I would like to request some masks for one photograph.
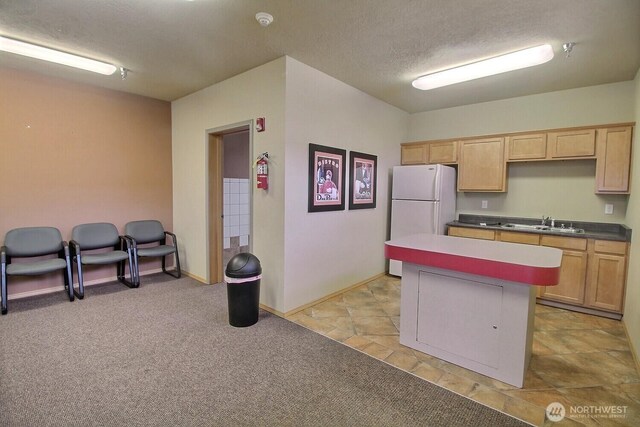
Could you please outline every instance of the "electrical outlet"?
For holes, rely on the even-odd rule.
[[[481,208],[483,209],[487,209],[488,207],[488,201],[486,200],[482,200],[481,204]]]
[[[604,213],[607,214],[613,214],[613,204],[605,204],[605,208]]]

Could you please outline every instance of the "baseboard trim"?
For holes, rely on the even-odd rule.
[[[342,289],[334,292],[328,295],[311,302],[303,305],[294,309],[290,310],[285,313],[278,312],[273,309],[266,310],[285,318],[286,318],[294,315],[299,312],[339,295],[340,295],[360,286],[370,282],[386,275],[386,273],[384,272],[374,276]]]
[[[203,284],[211,284],[207,282],[207,280],[197,275],[190,273],[186,271],[182,270],[182,274],[191,278]],[[211,283],[212,285],[217,283]]]
[[[31,297],[36,296],[44,295],[57,292],[64,291],[64,284],[59,286],[51,287],[30,291],[22,292],[14,294],[8,295],[7,299],[12,300]],[[87,287],[94,285],[117,281],[117,276],[113,276],[111,277],[84,281],[84,286]],[[144,276],[148,275],[162,272],[161,267],[156,269],[148,270],[141,273],[140,276]]]
[[[622,322],[625,333],[627,340],[629,343],[629,345],[633,360],[634,360],[636,369],[639,374],[640,372],[640,360],[634,346],[632,345],[633,341],[631,339],[625,322],[623,318]]]
[[[609,312],[583,307],[576,306],[559,302],[553,301],[537,298],[536,302],[541,305],[544,305],[582,313],[586,314],[595,315],[616,320],[621,320],[623,316],[622,314]]]
[[[267,306],[263,304],[261,304],[259,305],[261,309],[275,315],[279,317],[285,318],[286,317],[285,313],[279,311]]]

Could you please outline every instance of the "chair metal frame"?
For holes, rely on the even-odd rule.
[[[150,222],[156,222],[163,229],[163,236],[158,238],[144,239],[136,238],[130,234],[125,234],[125,238],[130,239],[132,246],[133,257],[135,264],[137,282],[137,286],[140,286],[139,257],[161,257],[161,266],[163,273],[167,274],[175,278],[181,278],[181,268],[178,250],[177,239],[176,235],[174,233],[164,230],[161,223],[155,220],[147,220]],[[171,238],[174,251],[171,253],[163,255],[139,255],[139,249],[143,250],[148,248],[138,248],[140,244],[156,243],[168,246],[168,238]],[[166,257],[173,254],[174,255],[175,261],[175,270],[166,270]],[[126,233],[131,224],[137,223],[148,222],[146,221],[134,221],[125,225],[125,231]]]
[[[83,262],[83,249],[81,244],[75,238],[69,242],[70,246],[72,263],[75,262],[78,274],[78,290],[76,290],[72,280],[72,287],[75,296],[80,299],[84,299],[84,288],[83,265],[104,265],[113,263],[117,263],[117,277],[118,281],[130,288],[134,288],[138,287],[137,270],[133,258],[132,243],[131,239],[118,234],[117,242],[114,244],[103,242],[96,242],[85,248],[85,255],[89,255],[95,260],[92,262]],[[114,251],[122,251],[127,253],[127,259],[112,261],[104,259]],[[88,223],[74,227],[73,234],[78,227],[97,226],[101,226],[105,225],[113,227],[117,234],[117,229],[113,224],[107,223]],[[112,252],[96,254],[95,253],[87,254],[86,251],[107,248],[113,248]],[[130,280],[126,279],[125,261],[129,261],[129,272]],[[73,280],[73,268],[72,270],[72,278]]]
[[[42,275],[64,269],[63,276],[65,289],[68,293],[69,300],[74,302],[74,294],[72,282],[72,272],[69,246],[67,242],[63,240],[58,229],[53,227],[25,227],[10,230],[5,237],[5,245],[8,236],[12,233],[41,229],[55,230],[60,236],[60,246],[57,251],[47,250],[34,250],[23,253],[14,253],[11,249],[4,245],[0,248],[0,271],[1,277],[0,282],[1,312],[2,316],[8,313],[8,297],[7,292],[8,276],[12,275],[21,276]],[[65,266],[60,268],[55,268],[40,272],[28,272],[16,274],[9,274],[8,269],[12,262],[12,258],[33,258],[53,254],[57,254],[58,258],[65,261]]]

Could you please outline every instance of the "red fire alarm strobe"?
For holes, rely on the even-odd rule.
[[[260,117],[256,119],[256,128],[257,132],[263,132],[265,129],[265,119],[264,117]]]

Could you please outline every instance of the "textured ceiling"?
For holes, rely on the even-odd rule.
[[[169,101],[189,94],[282,56],[287,55],[408,112],[416,112],[571,88],[632,80],[640,67],[640,0],[245,0],[0,0],[0,34],[108,62],[132,70],[124,82],[117,73],[107,77],[0,52],[0,64]],[[425,92],[414,89],[410,82],[420,75],[549,42],[557,53],[553,60],[540,66]],[[270,27],[262,27],[255,21],[255,14],[263,10],[276,18]],[[571,41],[577,43],[569,59],[562,51],[562,44]]]

